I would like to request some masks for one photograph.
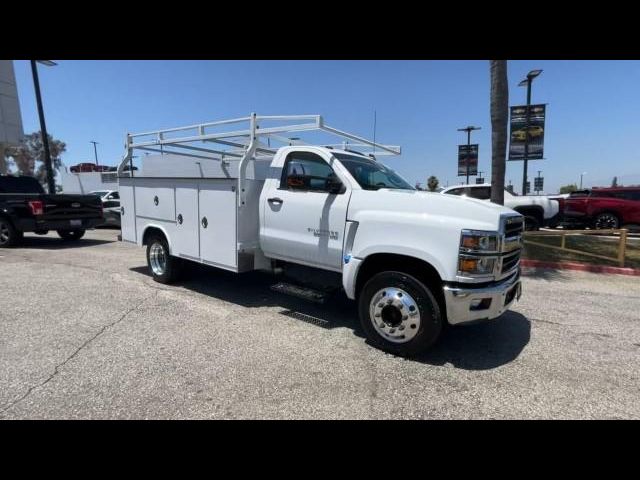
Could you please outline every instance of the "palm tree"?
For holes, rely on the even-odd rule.
[[[491,202],[503,205],[504,201],[505,171],[506,169],[506,152],[508,121],[509,114],[508,101],[507,60],[490,60],[490,78],[491,82],[490,101],[492,136],[492,145]]]

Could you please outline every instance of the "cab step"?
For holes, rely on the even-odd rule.
[[[292,296],[316,303],[323,304],[329,296],[328,292],[324,292],[307,287],[284,282],[280,282],[269,287],[271,290],[280,293]]]

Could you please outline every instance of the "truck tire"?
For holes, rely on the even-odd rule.
[[[425,351],[435,343],[443,330],[443,318],[437,301],[430,289],[413,276],[397,271],[386,271],[377,274],[367,281],[360,294],[358,303],[360,320],[369,341],[383,350],[401,356],[412,356]]]
[[[178,278],[182,268],[182,263],[180,259],[170,255],[167,240],[162,236],[158,235],[154,235],[147,240],[147,262],[150,273],[155,281],[164,284],[169,284],[173,282]]]
[[[531,215],[525,215],[524,222],[524,227],[525,231],[535,231],[539,230],[541,224],[538,218],[538,217]]]
[[[84,235],[86,230],[82,229],[78,229],[76,230],[57,230],[58,235],[64,240],[77,240],[81,239]]]
[[[4,218],[0,217],[0,248],[5,247],[10,247],[14,246],[18,244],[22,241],[23,237],[23,233],[15,229],[12,223],[8,220]]]

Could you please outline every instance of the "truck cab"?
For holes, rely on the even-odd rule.
[[[519,298],[521,290],[519,262],[524,217],[507,208],[481,201],[419,191],[374,157],[353,149],[322,145],[286,145],[273,150],[271,155],[255,154],[264,144],[252,145],[249,139],[245,148],[252,158],[252,168],[247,169],[246,156],[217,166],[208,161],[166,156],[147,157],[148,165],[142,168],[143,177],[120,177],[123,239],[147,246],[147,260],[154,279],[166,283],[174,281],[183,261],[196,261],[240,273],[257,269],[275,272],[292,267],[304,270],[307,281],[319,273],[326,287],[333,277],[349,299],[357,301],[360,321],[371,343],[398,355],[414,355],[434,345],[445,325],[467,324],[499,317]],[[182,167],[171,170],[177,162]]]

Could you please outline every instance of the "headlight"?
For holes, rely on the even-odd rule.
[[[499,249],[499,236],[497,232],[490,232],[467,230],[463,230],[461,235],[460,246],[460,252],[497,253]]]
[[[497,257],[478,256],[460,255],[458,270],[461,275],[472,275],[476,276],[485,275],[493,275],[494,269],[497,259]]]

